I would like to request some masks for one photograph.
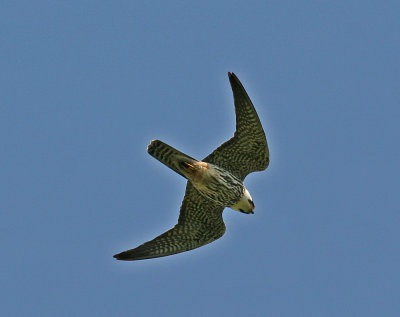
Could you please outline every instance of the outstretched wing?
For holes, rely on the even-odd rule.
[[[233,93],[234,99],[236,118],[236,131],[231,139],[221,145],[203,160],[217,165],[228,170],[242,180],[251,172],[265,170],[269,164],[269,150],[265,134],[259,118],[253,105],[242,84],[234,73],[228,73],[229,78]]]
[[[177,224],[171,229],[152,240],[145,243],[133,249],[114,255],[117,260],[139,260],[167,256],[197,248],[214,241],[222,236],[225,231],[225,226],[222,216],[222,212],[224,208],[216,204],[202,195],[188,181],[185,195],[180,210],[180,215]]]

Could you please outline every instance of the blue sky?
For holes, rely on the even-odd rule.
[[[0,3],[1,30],[0,125],[1,150],[0,221],[1,258],[0,283],[1,300],[0,314],[6,316],[396,316],[400,310],[400,238],[399,157],[400,4],[396,1],[250,1],[155,2],[116,1],[20,1]],[[221,239],[205,247],[170,257],[136,262],[117,262],[111,255],[141,244],[176,224],[186,181],[147,154],[146,147],[152,139],[160,139],[195,157],[202,158],[234,133],[234,111],[227,71],[235,71],[253,100],[269,140],[271,164],[267,171],[250,175],[245,181],[257,207],[253,216],[226,209],[223,215],[228,229]]]

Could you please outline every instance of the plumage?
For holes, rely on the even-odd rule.
[[[178,223],[171,229],[152,240],[145,243],[133,249],[122,252],[113,256],[119,260],[139,260],[166,256],[194,249],[214,241],[222,236],[225,231],[225,226],[222,216],[223,209],[228,206],[236,210],[253,214],[254,204],[250,195],[242,182],[247,175],[252,172],[265,170],[269,164],[269,152],[266,138],[261,123],[253,105],[244,88],[234,73],[228,73],[229,78],[233,93],[236,116],[236,130],[233,137],[221,145],[201,161],[187,155],[159,140],[152,141],[148,147],[148,153],[182,176],[188,179],[185,195],[181,205]]]

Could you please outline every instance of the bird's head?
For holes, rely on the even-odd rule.
[[[250,214],[254,214],[254,212],[255,206],[252,198],[250,194],[246,188],[244,188],[244,193],[243,195],[237,203],[232,206],[229,207],[232,208],[232,209],[243,213]]]

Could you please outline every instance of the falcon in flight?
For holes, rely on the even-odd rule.
[[[242,84],[234,73],[228,73],[229,78],[233,93],[236,116],[236,131],[231,139],[222,144],[209,155],[201,161],[197,160],[158,140],[152,140],[147,150],[149,154],[188,180],[185,195],[180,210],[178,222],[173,228],[155,238],[135,248],[113,255],[117,260],[138,260],[161,257],[175,254],[197,248],[212,242],[221,237],[225,231],[225,226],[222,215],[224,208],[228,207],[246,214],[253,214],[255,206],[252,197],[242,182],[248,174],[252,172],[265,170],[269,164],[269,152],[266,137],[255,109]]]

